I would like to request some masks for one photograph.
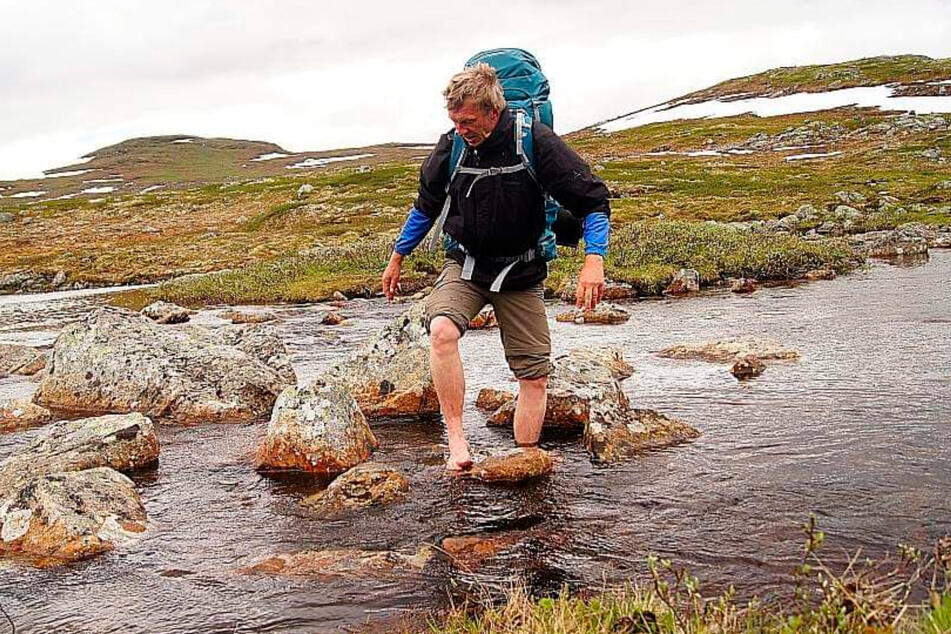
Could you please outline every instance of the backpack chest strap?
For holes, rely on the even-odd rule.
[[[480,180],[486,177],[517,173],[528,168],[522,163],[510,166],[482,168],[464,167],[458,168],[457,172],[463,174],[476,175],[467,190],[466,197],[470,197],[474,185]]]

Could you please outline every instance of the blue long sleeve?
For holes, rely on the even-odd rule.
[[[414,206],[411,209],[395,245],[395,250],[398,254],[406,256],[410,254],[419,244],[434,224],[434,221],[428,217]]]
[[[610,224],[607,214],[600,212],[592,212],[584,218],[583,231],[583,236],[585,244],[585,254],[595,254],[605,257],[607,250]]]

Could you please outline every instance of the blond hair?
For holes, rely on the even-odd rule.
[[[506,105],[504,94],[496,73],[493,68],[484,62],[480,62],[454,75],[443,92],[448,110],[456,110],[468,102],[481,107],[484,112],[504,109]]]

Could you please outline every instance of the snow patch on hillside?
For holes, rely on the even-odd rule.
[[[363,158],[368,158],[375,155],[371,153],[369,154],[360,154],[343,156],[319,158],[308,158],[300,162],[287,166],[288,169],[301,169],[319,167],[323,167],[332,162],[356,160]]]
[[[250,160],[254,162],[266,161],[290,156],[289,154],[276,152],[274,153],[266,153],[251,159]]]
[[[680,105],[666,103],[636,112],[602,124],[599,129],[605,132],[613,132],[654,123],[685,119],[693,119],[727,117],[750,113],[762,117],[776,116],[833,109],[847,106],[879,108],[890,111],[914,111],[919,114],[951,112],[951,96],[892,97],[895,85],[880,86],[851,88],[815,93],[796,93],[776,98],[760,97],[726,101],[719,99]]]

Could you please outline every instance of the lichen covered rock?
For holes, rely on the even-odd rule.
[[[221,319],[229,320],[234,324],[253,324],[270,322],[277,320],[277,315],[273,312],[268,310],[248,311],[244,311],[232,309],[220,312],[218,315]]]
[[[643,451],[662,448],[681,443],[700,436],[699,431],[681,421],[669,418],[653,410],[641,409],[629,409],[624,412],[610,412],[621,416],[606,416],[591,422],[585,428],[584,445],[595,462],[608,463],[629,457]]]
[[[379,335],[351,357],[330,369],[325,377],[340,382],[354,397],[367,418],[431,415],[439,414],[439,405],[430,373],[429,358],[429,336],[426,328],[424,306],[420,302],[384,328]]]
[[[337,475],[366,460],[377,444],[357,403],[344,387],[333,381],[319,380],[307,388],[288,387],[279,397],[275,405],[264,442],[259,448],[255,458],[255,468],[264,471],[299,471],[325,476]]]
[[[323,513],[331,513],[349,509],[388,505],[400,499],[409,489],[409,483],[405,477],[396,470],[377,463],[365,463],[352,468],[336,478],[325,490],[303,499],[301,505]]]
[[[515,399],[515,393],[505,390],[499,390],[489,387],[480,389],[475,404],[480,409],[492,411],[496,410],[507,403]]]
[[[279,392],[292,381],[293,375],[280,338],[265,326],[243,326],[213,330],[192,326],[165,328],[134,312],[112,307],[102,307],[88,314],[85,319],[65,327],[57,338],[48,370],[34,397],[34,402],[49,408],[93,413],[136,412],[181,423],[257,421],[268,414]]]
[[[113,469],[101,467],[87,470],[44,474],[31,478],[7,493],[0,509],[0,551],[5,555],[22,555],[42,565],[54,564],[88,558],[108,551],[146,531],[146,511],[131,480]]]

